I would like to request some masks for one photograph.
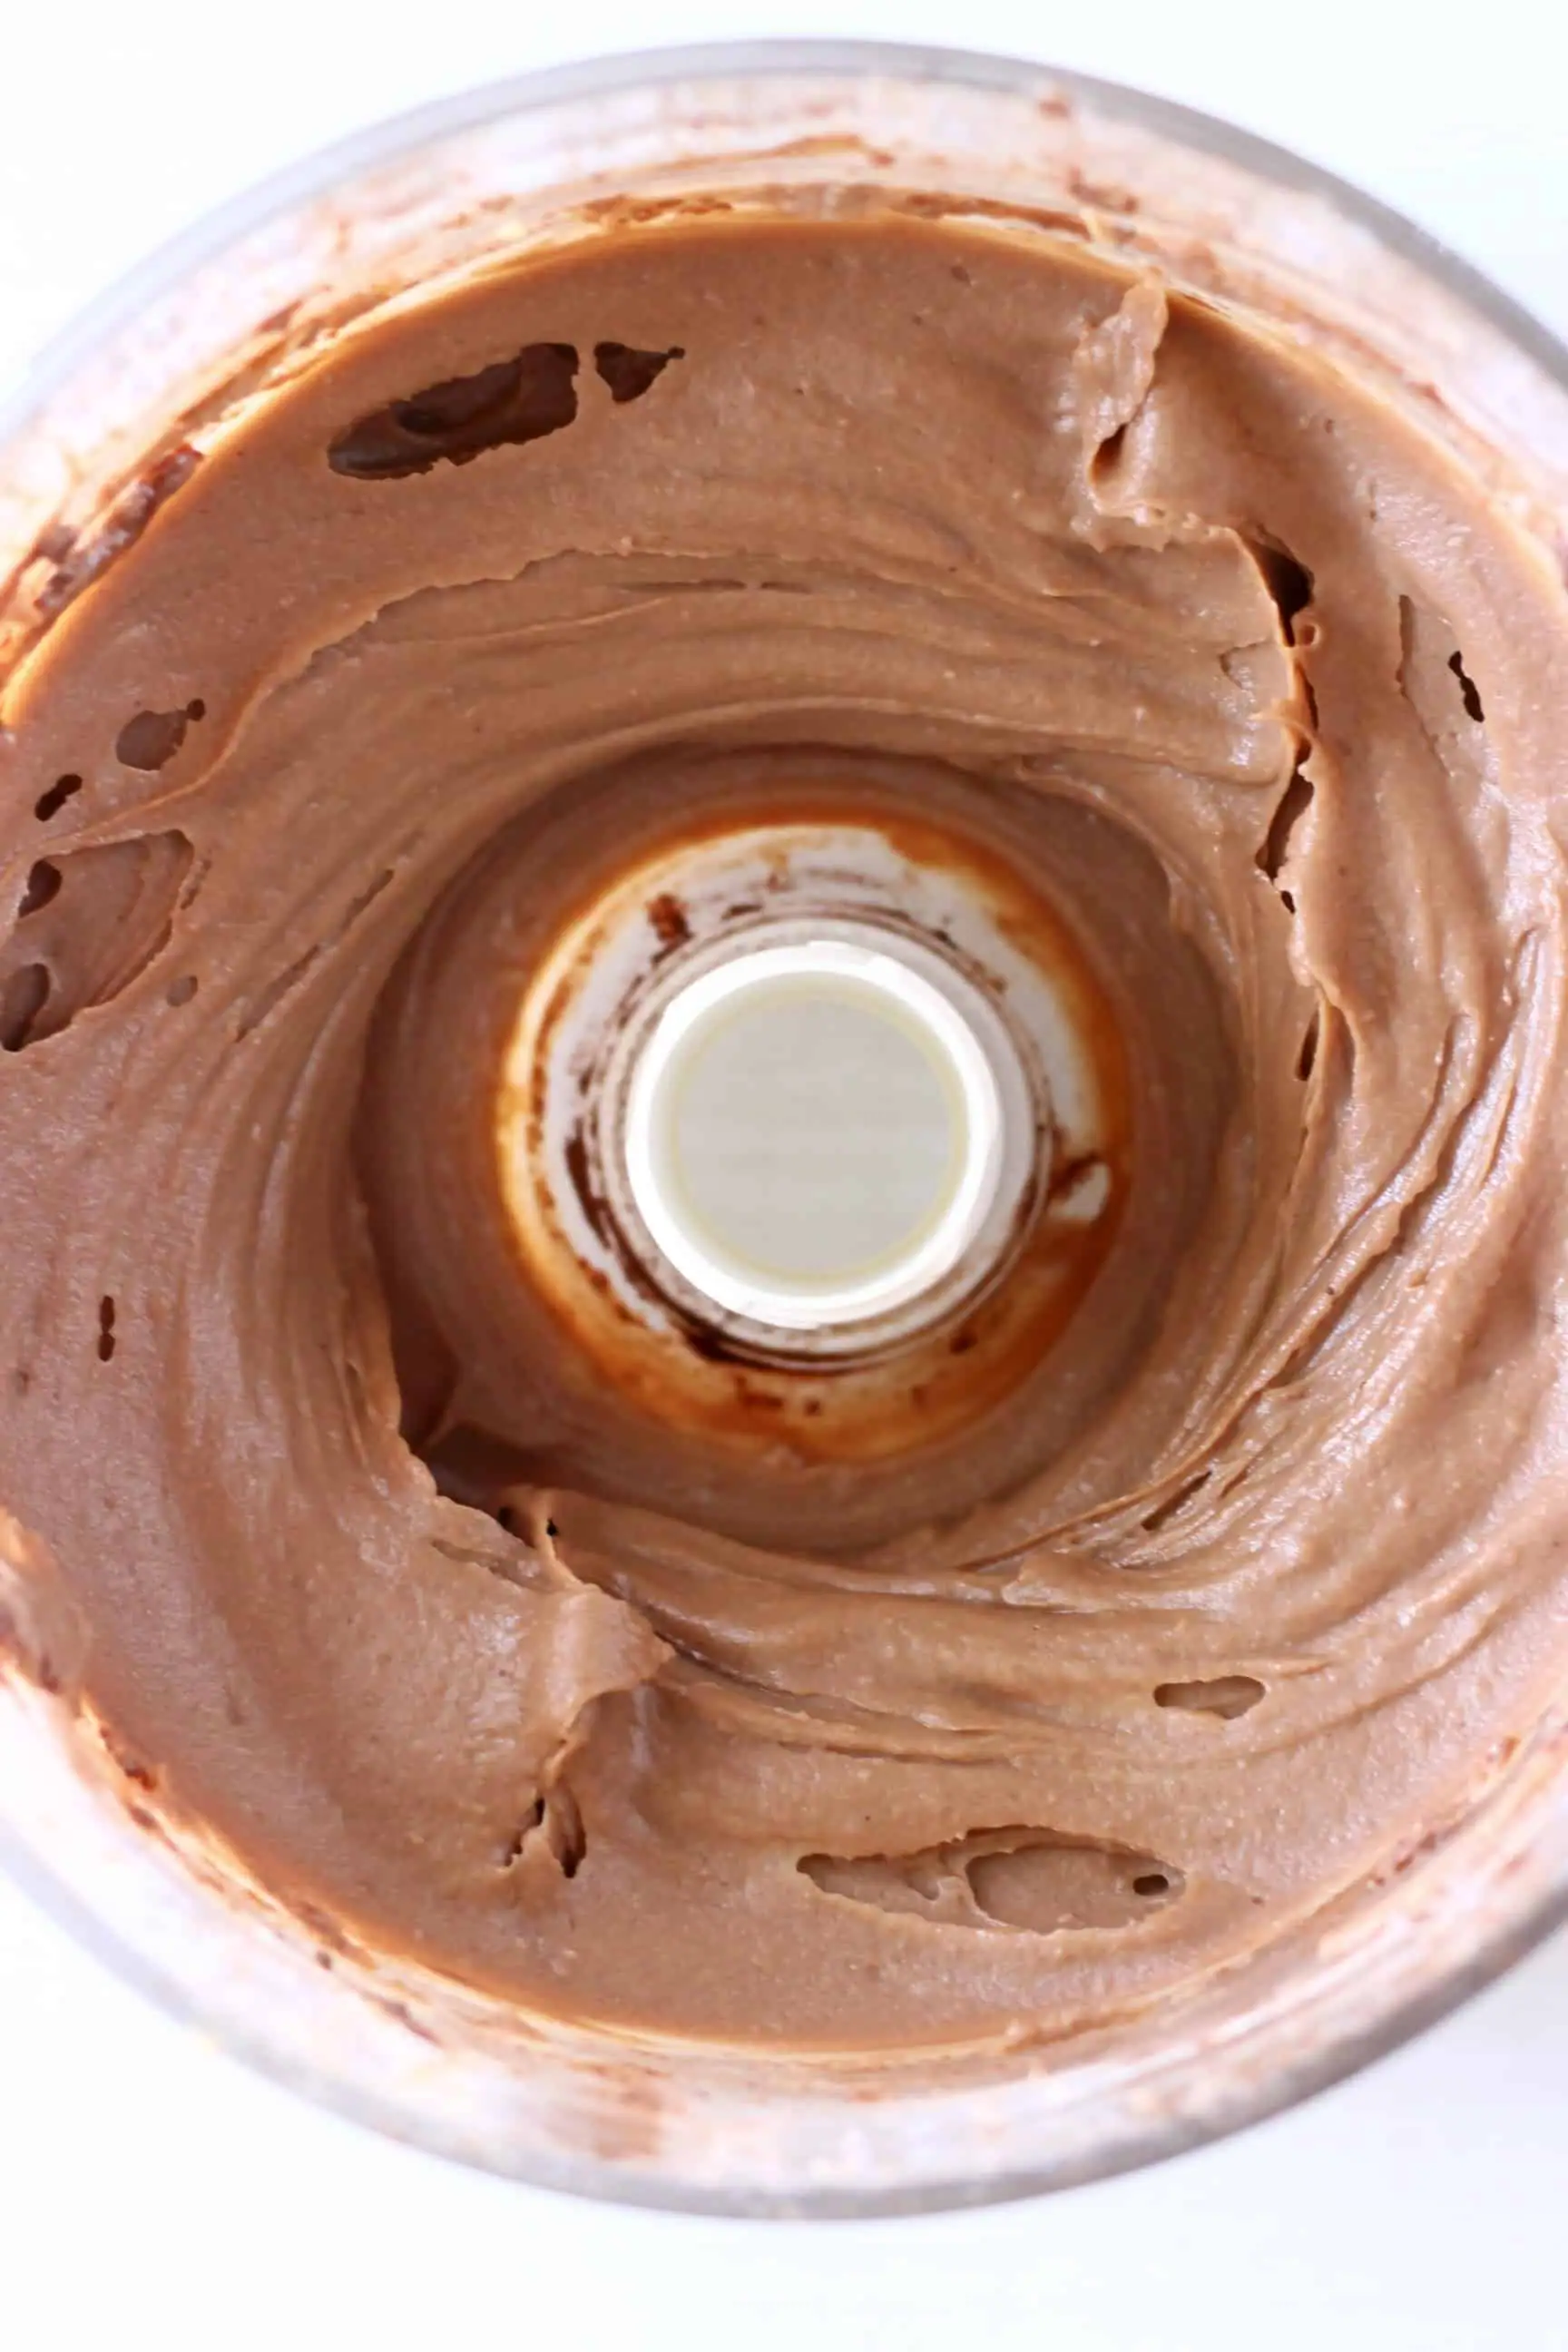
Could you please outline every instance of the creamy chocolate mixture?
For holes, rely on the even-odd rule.
[[[1568,1654],[1563,813],[1568,807],[1568,609],[1533,549],[1415,425],[1307,350],[1072,247],[887,219],[631,230],[364,324],[166,478],[146,526],[70,602],[5,691],[0,793],[0,1483],[13,1583],[79,1626],[81,1689],[143,1789],[224,1835],[287,1900],[537,2009],[708,2037],[854,2048],[1064,2033],[1172,1993],[1410,1854],[1524,1728]],[[876,1442],[792,1405],[789,1372],[706,1356],[726,1410],[617,1370],[532,1284],[508,1223],[493,1138],[499,1059],[536,956],[641,845],[824,800],[958,832],[1048,903],[1087,978],[1127,1112],[1117,1203],[1068,1314],[963,1410],[892,1386]]]

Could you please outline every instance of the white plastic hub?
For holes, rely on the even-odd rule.
[[[624,1164],[636,1208],[658,1251],[695,1291],[729,1314],[797,1332],[862,1323],[922,1297],[964,1259],[995,1202],[1005,1164],[1005,1108],[994,1057],[949,988],[939,988],[890,942],[874,947],[843,936],[841,932],[742,952],[698,974],[667,1003],[638,1049],[625,1105]]]

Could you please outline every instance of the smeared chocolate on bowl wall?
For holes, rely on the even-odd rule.
[[[1568,1653],[1563,1293],[1564,595],[1541,559],[1449,456],[1312,352],[1077,249],[887,219],[631,231],[362,326],[249,413],[116,541],[10,683],[4,703],[0,971],[0,1499],[85,1635],[80,1686],[165,1801],[217,1827],[288,1901],[538,2009],[717,2039],[857,2049],[1076,2032],[1249,1953],[1409,1847],[1537,1708]],[[541,955],[631,863],[700,827],[823,806],[932,830],[1044,908],[1096,1023],[1116,1141],[1069,1309],[1005,1356],[1000,1291],[954,1322],[942,1388],[885,1371],[886,1417],[848,1439],[819,1367],[808,1414],[784,1367],[734,1360],[692,1328],[680,1379],[620,1378],[613,1343],[533,1284],[503,1198],[495,1104],[519,1003]]]

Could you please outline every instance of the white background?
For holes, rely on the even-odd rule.
[[[554,2352],[752,2351],[924,2352],[940,2345],[1052,2352],[1539,2352],[1568,2347],[1568,1941],[1559,1939],[1452,2021],[1350,2085],[1226,2145],[1045,2203],[914,2221],[799,2226],[718,2222],[597,2209],[470,2175],[356,2131],[257,2080],[114,1983],[17,1895],[0,1885],[0,2346],[19,2352],[233,2352],[540,2344]],[[1133,82],[1236,120],[1342,172],[1425,223],[1568,335],[1568,36],[1541,0],[1422,7],[1414,0],[1104,0],[1071,7],[1028,0],[843,0],[839,7],[729,0],[585,0],[540,12],[537,0],[274,0],[230,12],[184,0],[10,0],[0,16],[0,394],[46,339],[113,277],[212,205],[345,130],[437,94],[542,63],[647,43],[788,33],[897,37],[1013,50]]]

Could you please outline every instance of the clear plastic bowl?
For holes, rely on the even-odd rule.
[[[0,426],[0,667],[47,625],[48,584],[68,537],[113,512],[134,519],[149,459],[187,440],[200,446],[353,316],[527,249],[613,233],[616,219],[717,199],[752,214],[789,190],[937,191],[1021,238],[1069,235],[1108,252],[1157,262],[1175,282],[1287,324],[1439,435],[1560,555],[1568,515],[1568,354],[1510,301],[1411,226],[1300,160],[1182,109],[1044,68],[954,52],[820,43],[665,52],[547,73],[453,100],[351,141],[232,206],[155,258],[50,351]],[[1469,1801],[1407,1855],[1253,1959],[1107,2030],[1052,2049],[829,2063],[534,2020],[417,1966],[384,1959],[284,1909],[216,1837],[166,1814],[122,1773],[97,1724],[29,1671],[28,1594],[0,1525],[0,1844],[15,1873],[110,1963],[268,2073],[383,2130],[502,2173],[595,2195],[700,2210],[816,2214],[914,2210],[1017,2197],[1150,2161],[1287,2105],[1410,2035],[1498,1972],[1568,1911],[1568,1694],[1524,1738],[1480,1762]]]

